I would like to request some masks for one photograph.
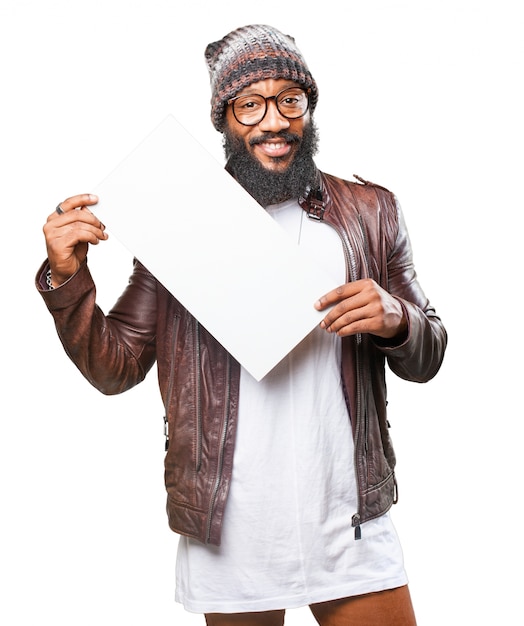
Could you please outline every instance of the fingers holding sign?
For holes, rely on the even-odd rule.
[[[51,278],[53,286],[57,286],[64,282],[76,272],[86,257],[89,244],[97,245],[101,241],[107,239],[104,226],[88,207],[97,204],[98,198],[91,194],[81,194],[69,198],[59,204],[55,210],[48,216],[47,221],[43,228],[51,272]]]
[[[407,329],[407,322],[403,308],[399,300],[387,292],[372,279],[362,279],[341,286],[324,295],[315,304],[315,308],[321,311],[331,307],[320,324],[327,332],[334,333],[342,337],[363,333],[369,333],[385,339],[390,339],[405,333]]]

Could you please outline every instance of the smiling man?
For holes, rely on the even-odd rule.
[[[318,87],[293,39],[266,25],[240,27],[205,49],[212,87],[211,119],[223,136],[227,169],[309,255],[312,263],[322,263],[341,286],[310,304],[326,312],[320,325],[258,383],[137,260],[130,282],[114,308],[105,316],[96,305],[94,284],[87,266],[87,246],[107,239],[104,227],[89,209],[98,198],[85,194],[68,198],[50,215],[44,228],[48,257],[37,276],[37,286],[51,312],[64,347],[86,378],[104,393],[120,393],[140,382],[156,360],[168,431],[165,471],[170,528],[181,535],[176,567],[177,599],[190,611],[204,613],[208,625],[278,626],[284,623],[286,609],[308,605],[320,625],[413,626],[415,621],[400,544],[389,513],[396,500],[395,459],[386,411],[385,363],[399,377],[423,383],[440,369],[447,341],[446,331],[417,281],[408,235],[396,197],[385,189],[367,182],[349,182],[318,171],[314,161],[318,141],[313,116],[318,98]],[[257,303],[247,301],[243,316]]]
[[[309,112],[309,92],[291,81],[282,79],[269,79],[252,84],[242,90],[236,97],[229,99],[225,114],[224,145],[229,170],[263,207],[293,197],[297,199],[316,177],[316,169],[313,158],[317,148],[317,134]]]

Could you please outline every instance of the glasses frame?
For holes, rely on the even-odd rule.
[[[309,97],[311,90],[309,89],[304,89],[300,87],[286,87],[277,93],[276,95],[265,97],[260,94],[242,94],[232,98],[227,101],[227,105],[231,106],[233,114],[237,122],[245,126],[255,126],[263,121],[267,113],[268,107],[268,101],[273,100],[279,114],[283,117],[290,120],[300,119],[305,116],[309,109],[310,103]],[[234,105],[235,101],[246,96],[258,96],[264,100],[265,108],[262,116],[258,121],[251,123],[242,122],[237,116]],[[278,103],[278,98],[287,91],[295,90],[298,89],[305,94],[307,101],[307,105],[303,113],[296,117],[289,117],[280,110]]]

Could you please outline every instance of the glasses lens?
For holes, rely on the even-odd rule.
[[[283,91],[276,98],[277,107],[280,113],[285,117],[290,119],[294,119],[302,117],[308,109],[308,98],[306,93],[302,89],[296,88],[291,88]]]
[[[233,102],[233,111],[236,118],[240,123],[247,125],[254,125],[261,121],[265,114],[266,108],[266,104],[265,100],[262,96],[255,94],[237,97]]]

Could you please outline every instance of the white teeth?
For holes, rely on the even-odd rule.
[[[268,149],[273,150],[278,150],[284,147],[285,147],[286,144],[284,143],[266,143],[265,145]]]

